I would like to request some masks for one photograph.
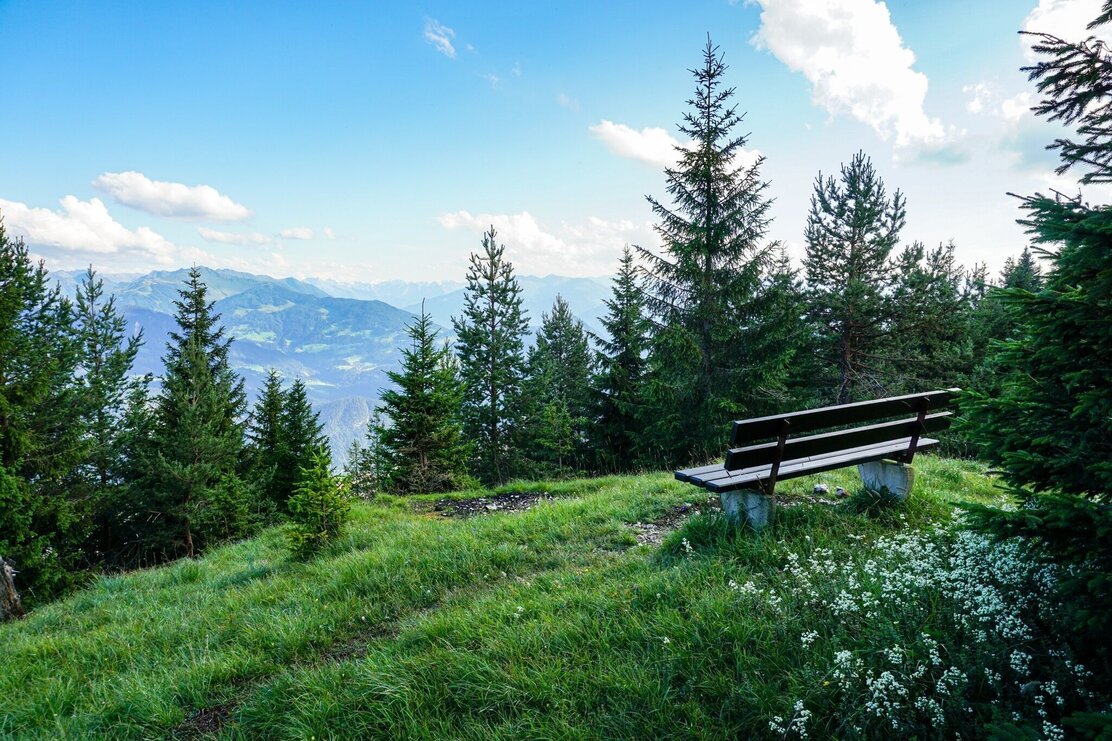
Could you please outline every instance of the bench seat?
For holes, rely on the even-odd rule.
[[[780,464],[777,478],[783,480],[873,461],[882,460],[906,452],[911,442],[911,437],[799,458],[783,460]],[[753,487],[756,483],[769,479],[772,464],[763,465],[727,471],[723,463],[710,465],[676,471],[675,478],[704,488],[714,492],[724,492]],[[921,450],[938,446],[939,440],[924,437],[918,440],[917,449]]]

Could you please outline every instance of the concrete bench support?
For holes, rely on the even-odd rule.
[[[738,524],[747,525],[756,531],[761,531],[774,524],[775,520],[775,498],[759,491],[745,490],[735,490],[721,493],[720,497],[723,509],[729,518]]]
[[[893,461],[884,460],[858,464],[858,468],[864,487],[871,491],[882,493],[886,490],[895,500],[903,502],[910,493],[914,482],[914,469],[910,465]]]

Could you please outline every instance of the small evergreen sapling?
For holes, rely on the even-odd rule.
[[[309,465],[301,469],[295,493],[288,501],[292,524],[286,535],[295,554],[304,557],[319,551],[340,536],[350,515],[351,497],[344,479],[331,472],[331,458],[327,449],[321,445],[312,454]]]

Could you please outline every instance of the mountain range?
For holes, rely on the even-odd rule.
[[[461,315],[465,292],[461,283],[388,281],[377,283],[346,283],[314,279],[306,281],[201,267],[201,277],[232,342],[228,360],[244,379],[249,398],[253,401],[269,369],[276,369],[288,382],[301,377],[325,426],[337,463],[342,463],[351,441],[361,438],[381,390],[389,384],[387,372],[399,368],[406,327],[423,303],[444,337],[451,338],[451,317]],[[132,333],[142,330],[145,341],[134,366],[134,373],[160,375],[168,334],[174,327],[174,303],[189,274],[187,269],[132,275],[100,275],[107,293],[112,294]],[[518,276],[531,327],[537,328],[559,293],[589,330],[596,331],[609,292],[608,279],[549,276]],[[84,271],[52,272],[66,294],[73,295]]]

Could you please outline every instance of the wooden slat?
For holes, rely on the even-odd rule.
[[[784,480],[841,468],[861,463],[889,458],[907,448],[910,438],[867,450],[799,462],[792,461],[790,465],[782,465],[777,478]],[[741,472],[737,475],[708,482],[703,487],[710,491],[723,492],[752,487],[766,477],[771,467],[765,466],[760,468]],[[939,440],[922,437],[919,442],[919,449],[924,450],[938,446]]]
[[[909,438],[918,431],[918,422],[915,418],[889,422],[788,440],[784,446],[783,461],[806,458],[811,456],[891,441],[900,438]],[[726,470],[733,471],[772,463],[777,453],[777,443],[766,443],[740,448],[732,448],[727,453],[724,466]],[[931,433],[947,429],[951,422],[952,412],[942,412],[925,416],[922,432]]]
[[[723,469],[723,463],[716,463],[694,468],[673,471],[677,481],[687,481],[693,476],[704,474]]]
[[[918,412],[917,401],[926,398],[929,410],[943,409],[950,405],[960,389],[952,388],[935,391],[801,411],[734,422],[731,430],[729,448],[740,447],[762,439],[775,438],[779,433],[781,420],[787,420],[790,424],[790,434],[794,435],[837,426],[873,421]]]
[[[769,464],[741,470],[727,471],[723,463],[674,472],[677,480],[688,482],[702,486],[709,482],[744,474],[751,471],[763,470],[767,472],[770,468]],[[891,443],[879,443],[881,444],[866,445],[807,457],[803,459],[791,460],[785,460],[782,465],[791,465],[806,460],[816,461],[826,457],[858,453],[864,454],[876,447],[883,446],[887,450]],[[902,443],[906,448],[911,438],[903,438]]]

